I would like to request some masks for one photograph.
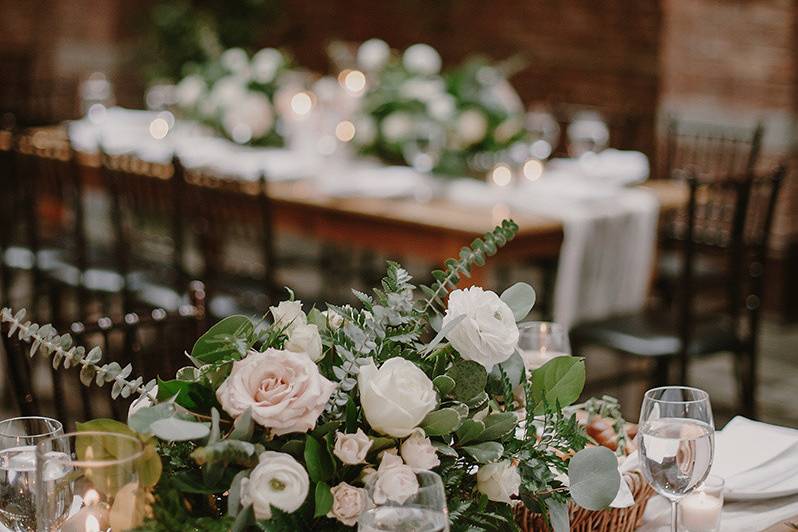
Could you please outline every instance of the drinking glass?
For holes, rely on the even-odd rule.
[[[0,422],[0,524],[15,532],[33,532],[36,528],[35,494],[36,490],[35,446],[40,441],[63,433],[62,424],[57,420],[44,417],[17,417]]]
[[[568,145],[569,154],[573,157],[577,158],[589,152],[597,153],[607,148],[609,141],[609,128],[599,113],[588,111],[577,113],[574,117],[567,129]]]
[[[36,445],[37,513],[38,531],[85,532],[119,532],[137,527],[143,522],[147,507],[147,493],[139,484],[139,472],[144,451],[141,441],[133,436],[116,433],[94,432],[79,432],[59,436],[42,441]]]
[[[708,392],[695,388],[680,386],[667,386],[648,390],[645,394],[641,408],[639,438],[639,449],[642,471],[646,479],[655,490],[670,501],[672,506],[671,525],[672,532],[677,532],[678,502],[701,485],[708,476],[713,460],[714,446],[714,424]]]
[[[680,520],[684,528],[689,532],[715,532],[719,530],[722,510],[724,499],[723,495],[725,484],[724,479],[716,475],[709,475],[700,487],[693,493],[684,498],[680,504]]]
[[[519,339],[518,346],[527,371],[531,371],[538,368],[555,357],[572,354],[568,333],[565,327],[557,323],[541,321],[528,321],[519,324]]]
[[[445,134],[441,127],[432,121],[421,120],[416,124],[410,138],[402,145],[402,153],[405,161],[417,171],[424,173],[432,171],[437,165],[441,157],[445,142]]]
[[[419,486],[418,492],[401,503],[388,500],[361,514],[358,520],[358,530],[362,532],[381,532],[385,531],[398,532],[406,531],[419,532],[449,532],[448,512],[444,487],[440,476],[430,471],[417,471],[416,476]],[[366,487],[373,501],[376,483],[376,474],[367,482]]]

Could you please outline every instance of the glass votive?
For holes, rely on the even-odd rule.
[[[684,529],[690,532],[714,532],[719,530],[723,503],[724,479],[714,475],[710,475],[699,488],[679,502],[680,522]]]
[[[44,531],[79,532],[119,532],[137,527],[144,521],[147,505],[147,492],[139,485],[139,471],[143,464],[144,449],[140,440],[132,436],[116,433],[94,432],[78,432],[44,440],[36,446],[37,510],[37,530]]]
[[[531,371],[538,368],[557,356],[571,355],[571,348],[568,333],[565,327],[557,323],[541,321],[530,321],[519,323],[519,338],[518,347],[527,370]]]

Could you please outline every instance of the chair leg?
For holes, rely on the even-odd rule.
[[[655,362],[652,379],[653,383],[656,387],[668,385],[670,378],[670,357],[658,357]]]

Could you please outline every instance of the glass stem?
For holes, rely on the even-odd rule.
[[[678,516],[678,502],[675,500],[671,500],[671,532],[677,532],[678,530],[677,522]]]

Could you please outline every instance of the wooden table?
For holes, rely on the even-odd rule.
[[[531,262],[557,259],[563,238],[563,226],[560,220],[522,212],[514,212],[502,204],[491,208],[463,205],[444,198],[421,202],[411,198],[392,199],[357,197],[331,197],[320,192],[312,180],[270,182],[269,191],[274,207],[274,221],[276,230],[325,242],[377,251],[390,256],[419,258],[434,264],[441,264],[445,259],[457,256],[460,248],[493,229],[504,218],[510,217],[520,226],[517,236],[489,261],[489,267],[504,262]],[[668,181],[651,181],[643,187],[655,193],[660,201],[662,214],[671,212],[687,204],[687,188],[681,184]],[[99,182],[99,161],[96,155],[81,154],[80,162],[89,181]],[[486,268],[476,269],[469,285],[485,282],[488,272]]]

